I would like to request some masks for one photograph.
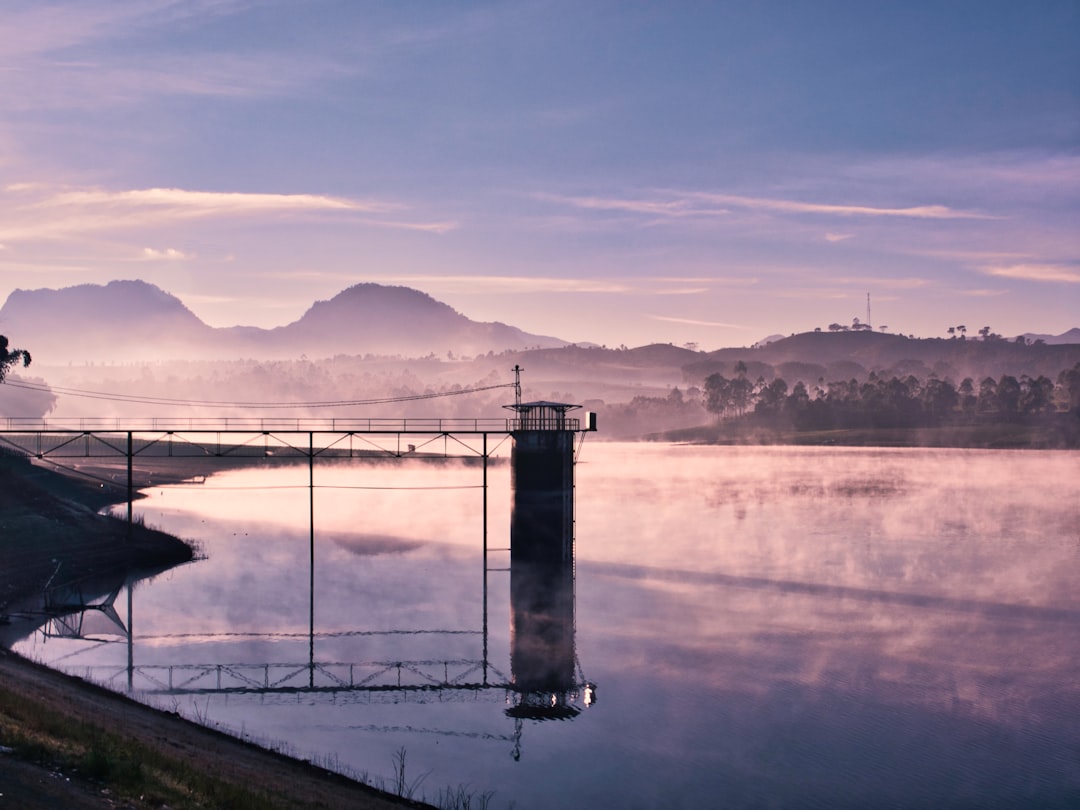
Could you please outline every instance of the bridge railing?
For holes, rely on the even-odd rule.
[[[170,432],[276,432],[433,433],[509,433],[513,420],[502,418],[382,418],[352,417],[348,418],[202,417],[160,417],[138,418],[117,417],[41,418],[9,418],[0,420],[1,429],[11,432]]]

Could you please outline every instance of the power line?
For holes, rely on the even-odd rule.
[[[438,392],[361,400],[274,402],[195,400],[189,399],[120,394],[61,387],[53,387],[49,385],[8,379],[4,384],[11,387],[40,392],[61,394],[67,396],[140,404],[156,405],[281,409],[286,408],[325,408],[389,404],[449,397],[515,387],[512,383]]]

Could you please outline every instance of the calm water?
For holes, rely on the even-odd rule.
[[[308,470],[306,466],[220,473],[200,485],[154,489],[136,506],[149,523],[199,542],[207,558],[136,586],[133,596],[133,684],[137,687],[180,685],[208,685],[226,663],[225,683],[304,683],[310,654],[340,681],[386,686],[397,673],[374,665],[402,661],[402,684],[482,684],[486,640],[489,688],[144,696],[154,703],[394,787],[395,752],[405,751],[405,780],[431,801],[447,786],[494,794],[492,807],[913,806],[1080,806],[1080,453],[684,447],[585,443],[577,470],[576,685],[595,684],[595,703],[573,695],[579,715],[563,720],[516,719],[507,714],[511,670],[509,574],[489,571],[485,638],[480,467],[455,464],[316,464],[314,640],[310,631]],[[125,689],[128,644],[105,628],[86,641],[34,635],[16,645],[20,652]],[[506,548],[509,522],[509,469],[504,465],[489,469],[490,547]],[[507,567],[507,552],[492,550],[489,568]]]

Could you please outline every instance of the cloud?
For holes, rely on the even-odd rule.
[[[652,294],[657,295],[696,295],[709,292],[709,287],[689,287],[687,288],[677,288],[661,289],[653,291]]]
[[[119,206],[144,208],[171,208],[178,211],[188,211],[198,215],[206,213],[318,210],[345,210],[375,212],[399,210],[402,205],[389,203],[351,200],[345,198],[306,194],[281,194],[195,191],[172,188],[151,188],[135,190],[115,191],[96,189],[60,192],[38,203],[38,207],[85,206]]]
[[[994,219],[995,217],[974,212],[956,210],[942,205],[924,205],[904,207],[879,207],[875,206],[808,202],[803,201],[700,192],[682,192],[688,198],[704,200],[708,202],[751,209],[759,209],[789,213],[831,214],[846,216],[895,217],[927,219]]]
[[[717,215],[727,213],[725,210],[709,210],[694,206],[691,200],[685,199],[656,200],[636,199],[622,199],[606,197],[576,196],[539,193],[534,196],[538,199],[569,205],[578,208],[592,210],[617,211],[665,217],[675,217]]]
[[[941,220],[962,219],[997,219],[992,216],[976,212],[959,210],[942,205],[921,205],[902,207],[889,207],[827,203],[726,194],[720,193],[668,190],[655,192],[655,196],[629,198],[563,195],[540,193],[533,195],[537,199],[571,206],[580,209],[624,212],[666,218],[717,217],[730,214],[733,209],[766,211],[789,214],[832,215],[846,217],[888,217]],[[852,234],[826,234],[828,241],[838,241],[852,237]]]
[[[834,243],[845,241],[849,239],[854,238],[854,234],[850,233],[844,233],[826,232],[824,237],[827,242]]]
[[[706,284],[712,287],[747,287],[759,284],[759,278],[752,276],[690,276],[684,277],[674,276],[670,277],[662,276],[655,276],[644,280],[658,284],[688,284],[699,285]],[[760,266],[754,269],[761,269]]]
[[[892,278],[886,277],[831,277],[824,280],[828,284],[861,287],[896,289],[916,289],[933,285],[932,281],[917,277]]]
[[[1027,281],[1050,282],[1080,283],[1080,268],[1073,266],[1046,264],[1015,264],[1013,265],[992,265],[980,267],[980,271],[989,275]]]
[[[418,231],[439,234],[444,234],[457,229],[460,225],[455,221],[431,222],[410,222],[390,220],[369,220],[366,224],[376,227]]]
[[[0,57],[7,59],[29,55],[53,53],[98,40],[125,38],[151,27],[173,27],[189,19],[231,14],[248,6],[247,0],[143,0],[137,3],[93,3],[81,0],[77,2],[34,2],[25,4],[21,9],[4,9],[6,27],[13,31],[18,31],[20,35],[0,38]]]
[[[57,188],[23,184],[6,189],[11,196],[0,195],[0,237],[8,242],[63,238],[94,232],[127,230],[164,226],[196,219],[249,218],[279,221],[283,217],[341,214],[369,226],[443,233],[457,226],[451,222],[408,221],[398,217],[386,219],[385,214],[400,214],[407,206],[394,202],[312,194],[221,192],[166,188],[111,190],[96,188]]]
[[[457,275],[413,275],[409,276],[395,275],[385,277],[381,280],[396,283],[410,283],[462,286],[470,293],[624,293],[633,292],[633,288],[621,282],[601,279],[507,276]]]
[[[1006,294],[1006,290],[976,289],[960,291],[960,294],[969,297],[998,297]]]
[[[0,11],[3,30],[18,31],[19,36],[0,36],[0,65],[12,66],[0,74],[0,105],[6,110],[99,110],[102,106],[137,103],[161,96],[197,96],[231,98],[270,97],[296,93],[322,79],[355,73],[355,63],[334,60],[324,53],[274,51],[258,42],[241,52],[239,48],[191,50],[190,40],[176,34],[218,18],[244,11],[252,5],[248,0],[143,0],[137,3],[95,3],[81,2],[27,4],[25,8]],[[158,32],[165,32],[170,44],[152,49],[146,46]]]
[[[647,316],[654,320],[673,323],[697,326],[724,328],[747,329],[752,328],[745,325],[721,322],[699,320],[669,316],[665,316],[650,314]]]
[[[147,247],[140,253],[140,258],[144,260],[168,260],[172,261],[189,259],[195,257],[174,248],[166,248],[162,250]]]

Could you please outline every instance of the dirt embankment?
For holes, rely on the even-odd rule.
[[[310,764],[283,756],[146,706],[115,693],[0,651],[0,781],[0,807],[145,808],[231,807],[244,808],[383,808],[424,807],[373,789]]]

